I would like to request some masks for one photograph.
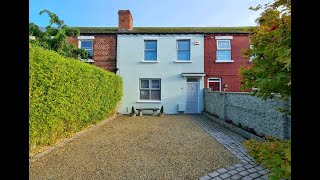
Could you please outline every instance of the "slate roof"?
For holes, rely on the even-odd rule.
[[[73,27],[79,29],[81,34],[198,34],[196,33],[204,34],[217,33],[215,34],[222,33],[249,33],[255,28],[257,27],[254,26],[247,26],[243,27],[134,27],[132,31],[118,31],[118,27]]]

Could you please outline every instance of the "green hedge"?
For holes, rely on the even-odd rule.
[[[29,45],[29,151],[40,145],[51,145],[55,143],[60,139],[67,137],[72,134],[79,131],[88,126],[106,119],[116,113],[117,108],[122,96],[122,80],[119,76],[95,66],[70,58],[65,58],[53,51],[45,50],[40,47],[33,45]]]

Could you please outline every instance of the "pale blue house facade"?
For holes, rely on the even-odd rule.
[[[130,114],[132,105],[135,108],[159,108],[163,105],[165,114],[200,113],[203,111],[204,67],[204,34],[117,34],[117,74],[123,78],[123,97],[118,112],[122,114]]]

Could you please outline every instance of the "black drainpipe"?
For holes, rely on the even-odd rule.
[[[116,37],[115,40],[115,64],[114,73],[116,74],[118,70],[117,65],[117,34],[114,36]]]

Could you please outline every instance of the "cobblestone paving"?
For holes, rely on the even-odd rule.
[[[242,162],[228,167],[222,168],[210,173],[198,179],[203,180],[210,180],[233,179],[249,180],[256,179],[254,180],[262,179],[268,179],[267,172],[268,174],[268,170],[258,165],[250,155],[246,151],[242,144],[246,139],[237,134],[229,130],[217,123],[213,121],[202,115],[192,119],[198,124],[198,125],[204,129],[214,138],[239,159]]]

